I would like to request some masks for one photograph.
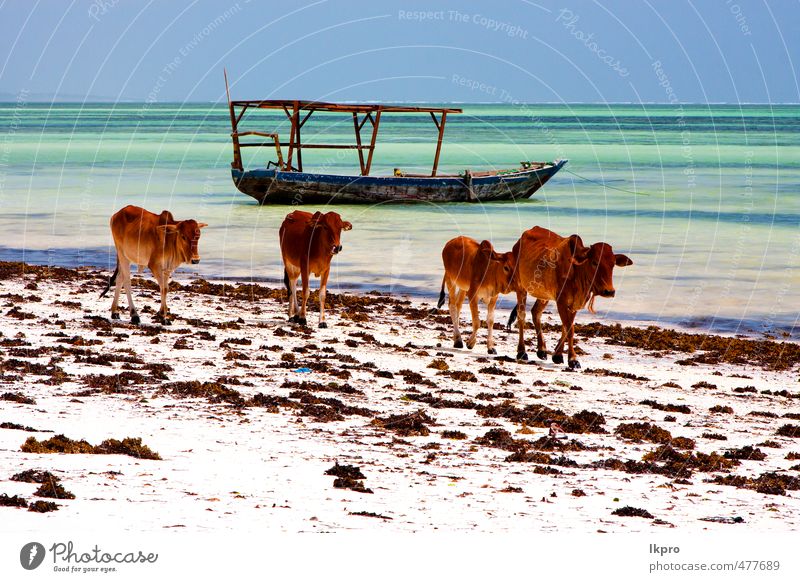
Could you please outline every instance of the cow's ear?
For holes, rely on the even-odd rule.
[[[309,224],[314,227],[319,226],[323,216],[324,215],[320,212],[318,211],[314,213],[314,214],[309,220]]]
[[[209,226],[208,223],[198,223],[197,226],[201,229],[206,227]]]
[[[490,241],[485,240],[480,243],[479,247],[479,251],[485,255],[491,257],[494,251],[493,247]]]
[[[625,255],[621,254],[615,254],[615,265],[619,267],[624,267],[629,266],[633,264],[633,262],[630,258]]]
[[[580,236],[576,234],[574,234],[569,237],[569,248],[572,256],[571,259],[572,264],[576,265],[580,265],[584,263],[588,260],[590,249],[589,247],[585,247]]]
[[[352,225],[350,222],[346,221],[345,220],[342,224],[342,229],[346,231],[352,230]]]

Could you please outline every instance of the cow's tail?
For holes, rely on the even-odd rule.
[[[116,280],[119,272],[119,261],[118,261],[114,272],[110,278],[105,289],[101,293],[99,297],[102,298],[106,295],[111,288],[113,286],[116,284]]]
[[[285,268],[284,270],[284,276],[283,281],[287,291],[287,296],[291,298],[291,291],[289,279],[288,272]]]
[[[445,286],[446,274],[444,278],[443,276],[442,284],[438,300],[437,307],[438,308],[442,308],[445,302]]]
[[[511,312],[507,325],[507,329],[510,329],[517,317],[517,313],[518,307],[519,306],[515,305]]]

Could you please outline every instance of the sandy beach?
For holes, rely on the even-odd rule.
[[[20,507],[0,507],[8,531],[97,529],[106,524],[136,532],[165,530],[322,532],[348,530],[517,532],[521,531],[602,532],[730,530],[783,531],[800,529],[800,344],[775,339],[720,337],[640,327],[622,327],[581,312],[577,334],[582,369],[574,372],[548,361],[515,362],[516,334],[496,326],[497,357],[487,357],[484,328],[474,351],[453,349],[447,311],[432,311],[434,303],[381,294],[329,295],[329,329],[316,329],[317,312],[311,307],[308,328],[287,324],[285,291],[261,285],[205,282],[179,274],[168,299],[175,323],[166,327],[152,323],[158,297],[150,277],[138,277],[134,296],[142,316],[142,326],[109,319],[110,299],[97,299],[110,273],[93,269],[47,268],[0,262],[0,497],[56,502],[58,510],[40,513]],[[11,478],[29,469],[48,471],[73,499],[35,497],[39,485]],[[557,316],[546,312],[548,346],[555,344]],[[567,431],[564,439],[547,436],[553,422]],[[91,451],[76,454],[33,452],[60,449]]]

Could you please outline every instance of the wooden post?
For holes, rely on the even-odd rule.
[[[233,103],[231,102],[226,69],[224,69],[224,75],[226,88],[226,92],[231,120],[232,130],[233,156],[232,167],[241,171],[243,170],[243,162],[242,164],[240,145],[238,135],[238,121],[244,113],[246,107],[242,110],[241,114],[237,120]]]
[[[295,146],[296,124],[298,114],[297,109],[297,102],[295,102],[293,112],[290,117],[290,121],[291,125],[289,142],[288,146],[287,163],[287,170],[292,172],[292,160]],[[288,111],[286,111],[288,117]]]
[[[433,177],[436,176],[442,144],[447,112],[442,112],[441,117],[441,121],[437,125],[439,130],[436,149],[435,154],[431,176]]]
[[[370,170],[375,147],[378,129],[381,116],[381,111],[382,110],[378,109],[373,126],[373,130],[372,134],[366,166],[365,170],[363,174],[365,176],[369,175]]]
[[[365,165],[364,161],[363,152],[361,148],[362,144],[361,140],[359,123],[358,120],[358,116],[356,112],[352,113],[356,139],[356,143],[358,147],[358,152],[361,174],[365,176]]]
[[[293,111],[293,125],[295,128],[295,138],[297,151],[298,171],[303,172],[302,155],[302,147],[300,133],[301,126],[299,116],[299,102],[295,100]]]

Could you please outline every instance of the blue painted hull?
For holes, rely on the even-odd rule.
[[[264,204],[371,204],[389,202],[486,202],[527,198],[548,181],[567,161],[560,160],[549,164],[538,164],[534,167],[468,178],[457,176],[420,177],[414,176],[352,176],[298,172],[285,172],[274,169],[232,170],[232,177],[237,189]]]

